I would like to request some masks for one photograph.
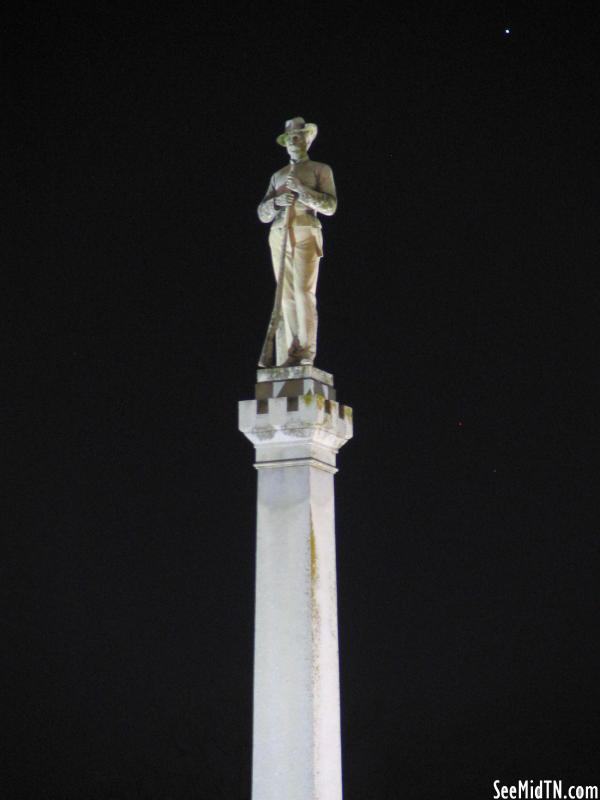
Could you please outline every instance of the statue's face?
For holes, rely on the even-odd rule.
[[[286,149],[291,159],[303,158],[307,154],[308,148],[307,144],[306,133],[302,131],[294,132],[287,135],[286,145]]]

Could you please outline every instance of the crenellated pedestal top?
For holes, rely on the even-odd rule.
[[[333,384],[333,376],[312,366],[286,368],[260,369],[257,374],[255,399],[239,402],[239,428],[256,447],[256,467],[293,465],[303,461],[321,465],[335,472],[336,453],[353,436],[353,419],[351,407],[338,402]]]

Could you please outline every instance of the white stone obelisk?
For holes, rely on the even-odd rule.
[[[239,402],[239,428],[255,446],[258,477],[252,793],[252,800],[342,800],[334,499],[334,478],[337,450],[352,437],[352,410],[336,402],[332,376],[310,365],[286,368],[262,369],[257,372],[256,399]]]

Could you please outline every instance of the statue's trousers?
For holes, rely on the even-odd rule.
[[[305,351],[307,358],[314,362],[316,353],[317,322],[316,291],[320,259],[322,255],[322,232],[320,228],[314,227],[291,225],[289,231],[285,252],[285,266],[283,276],[282,307],[282,322],[277,332],[276,343],[277,364],[282,364],[287,358],[289,349],[295,337],[300,345]],[[284,228],[272,228],[269,237],[274,272],[277,281],[280,266],[284,236]]]

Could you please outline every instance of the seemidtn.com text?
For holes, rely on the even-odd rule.
[[[599,787],[595,785],[575,785],[563,786],[563,780],[542,779],[537,781],[531,780],[521,780],[513,784],[503,784],[499,779],[493,782],[494,793],[492,799],[497,800],[599,800]]]

